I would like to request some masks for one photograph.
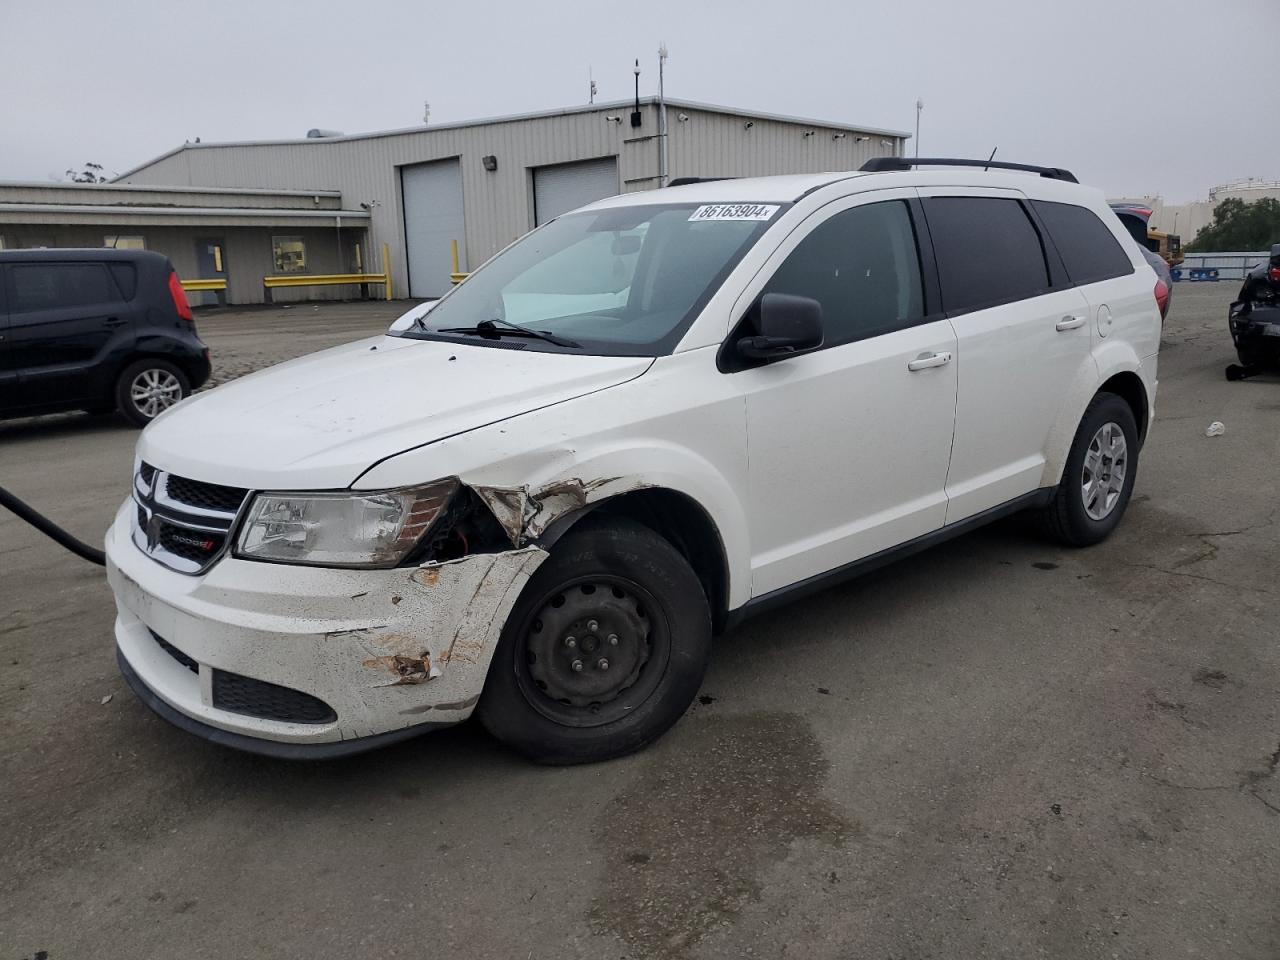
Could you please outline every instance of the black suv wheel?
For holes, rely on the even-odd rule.
[[[686,710],[701,685],[711,649],[711,620],[706,598],[691,566],[669,542],[645,526],[618,520],[607,526],[595,526],[567,533],[530,580],[507,621],[477,710],[482,723],[494,736],[534,760],[555,765],[607,760],[638,750],[664,733]]]
[[[127,366],[118,379],[115,392],[117,407],[131,421],[139,426],[145,426],[161,413],[190,394],[191,390],[188,378],[181,369],[171,362],[159,359],[143,359]]]

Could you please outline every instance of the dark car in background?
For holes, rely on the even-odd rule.
[[[135,424],[143,426],[207,381],[211,368],[208,347],[199,339],[185,293],[168,257],[150,251],[105,249],[44,249],[0,252],[0,417],[9,418],[72,410],[106,413],[117,409]]]
[[[1152,212],[1150,208],[1131,204],[1111,204],[1112,209],[1142,250],[1144,256],[1164,285],[1164,297],[1158,299],[1162,319],[1167,317],[1172,297],[1172,278],[1169,263],[1157,252],[1153,250],[1150,238],[1149,219]]]

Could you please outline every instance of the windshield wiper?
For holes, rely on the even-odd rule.
[[[528,327],[500,318],[482,320],[473,327],[440,328],[434,332],[468,334],[486,336],[502,336],[498,324],[524,335],[544,340],[556,345],[569,348],[581,348],[581,344],[573,340],[558,336],[553,333]]]

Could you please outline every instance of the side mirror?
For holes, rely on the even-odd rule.
[[[806,297],[777,293],[768,293],[763,296],[759,304],[759,335],[744,337],[737,342],[736,349],[740,356],[755,361],[771,361],[808,352],[821,347],[823,340],[822,306],[817,300]]]

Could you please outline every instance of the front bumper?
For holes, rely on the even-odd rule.
[[[278,756],[330,756],[369,748],[417,732],[416,728],[460,722],[473,712],[504,622],[527,579],[547,555],[537,547],[473,556],[445,563],[389,570],[344,570],[272,564],[224,558],[202,576],[188,576],[163,567],[141,552],[131,540],[132,508],[126,500],[106,537],[107,575],[117,603],[115,634],[123,674],[141,698],[167,719],[216,742]],[[297,722],[244,712],[244,704],[219,701],[217,679],[229,675],[300,692],[328,704],[333,713],[324,722]]]

